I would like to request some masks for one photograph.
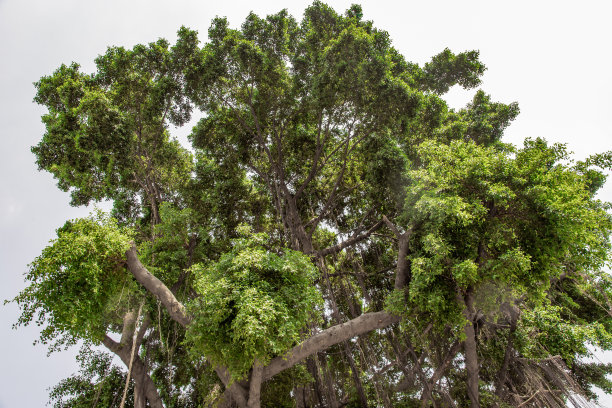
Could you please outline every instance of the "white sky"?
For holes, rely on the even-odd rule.
[[[478,49],[487,68],[481,88],[501,102],[519,102],[521,114],[507,132],[505,140],[520,144],[525,137],[541,136],[550,141],[567,143],[578,158],[611,149],[612,76],[611,72],[612,2],[587,0],[579,1],[485,1],[362,1],[365,19],[374,20],[375,26],[388,31],[396,47],[408,60],[422,64],[447,46],[455,52]],[[0,0],[0,212],[0,300],[11,298],[24,287],[23,277],[26,267],[54,235],[54,231],[68,219],[87,215],[89,209],[68,207],[68,194],[60,192],[49,174],[37,172],[29,148],[37,143],[45,131],[39,117],[45,110],[31,102],[35,92],[32,83],[55,70],[62,63],[79,62],[87,72],[93,70],[95,57],[111,45],[131,46],[164,37],[173,42],[178,28],[182,25],[198,30],[203,41],[211,19],[218,15],[227,16],[232,27],[238,27],[251,9],[261,16],[286,8],[299,20],[308,1],[234,1],[214,2],[190,0],[106,0]],[[46,357],[46,347],[31,345],[37,335],[36,327],[14,331],[9,328],[18,316],[17,308],[12,304],[0,308],[0,407],[43,407],[47,400],[47,389],[76,370],[73,358],[75,350]],[[456,108],[465,104],[475,92],[452,90],[448,98]],[[354,1],[329,1],[341,13]],[[612,186],[602,191],[601,199],[612,202]],[[612,397],[601,400],[603,406],[612,406]]]

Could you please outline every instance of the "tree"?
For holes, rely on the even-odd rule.
[[[442,97],[453,85],[474,89],[485,69],[475,50],[456,54],[446,49],[422,67],[406,61],[392,46],[388,34],[364,19],[359,6],[353,6],[343,15],[316,1],[298,22],[285,11],[263,18],[250,14],[240,29],[231,29],[225,19],[215,19],[201,48],[195,32],[181,27],[174,47],[164,40],[131,49],[111,48],[96,60],[97,72],[88,76],[73,63],[38,81],[35,101],[47,107],[45,136],[33,150],[40,168],[51,172],[76,206],[107,198],[114,202],[113,212],[67,222],[31,266],[26,278],[31,285],[13,299],[23,310],[17,325],[44,324],[40,340],[55,349],[83,341],[82,373],[61,382],[51,393],[56,406],[132,405],[136,407],[390,406],[579,406],[594,398],[593,384],[611,392],[610,365],[583,362],[593,346],[612,350],[612,280],[603,270],[609,261],[612,219],[595,194],[604,183],[611,153],[601,153],[575,163],[563,146],[530,139],[520,148],[501,142],[503,131],[518,114],[518,105],[497,103],[480,89],[465,109],[451,110]],[[204,115],[190,135],[191,151],[170,137],[168,124],[183,125],[195,107]],[[101,344],[125,363],[125,373],[91,350]]]

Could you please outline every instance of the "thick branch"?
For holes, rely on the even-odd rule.
[[[162,282],[147,270],[138,258],[136,248],[134,245],[126,252],[128,269],[139,283],[140,283],[162,303],[169,313],[172,318],[184,327],[188,325],[191,319],[186,313],[184,306],[179,302],[169,288],[165,286]]]
[[[137,381],[141,381],[145,394],[151,408],[163,408],[163,404],[156,387],[152,380],[146,371],[144,364],[138,355],[135,355],[132,365],[133,378]],[[108,336],[105,336],[103,340],[103,345],[118,356],[119,356],[126,366],[129,366],[130,360],[130,351],[131,347],[124,347],[120,344],[116,342]]]
[[[160,280],[150,273],[138,259],[136,247],[134,245],[126,252],[128,268],[138,282],[142,284],[148,291],[158,298],[167,310],[172,318],[184,327],[190,323],[191,319],[186,313],[184,306],[178,301],[170,289],[165,286]],[[232,396],[240,406],[246,406],[245,391],[236,383],[229,384],[230,380],[225,368],[221,367],[216,368],[217,373],[224,384],[229,387]]]
[[[384,311],[367,313],[360,316],[347,322],[333,326],[311,337],[288,351],[285,355],[274,358],[263,370],[263,381],[266,381],[282,371],[291,367],[307,357],[317,352],[356,336],[367,333],[373,330],[383,328],[395,323],[399,322],[400,318]]]
[[[229,393],[233,399],[236,404],[241,408],[246,408],[247,404],[247,390],[242,387],[238,382],[232,380],[229,372],[226,367],[220,366],[216,366],[214,369],[220,379],[226,388],[225,393]]]
[[[395,290],[400,290],[404,288],[409,282],[410,278],[410,265],[407,258],[408,254],[410,233],[405,233],[398,237],[398,249],[397,268],[394,286]]]
[[[394,288],[400,290],[409,283],[410,275],[410,266],[407,259],[410,239],[413,231],[412,225],[409,229],[402,233],[397,226],[390,221],[384,214],[383,217],[383,221],[387,226],[396,236],[398,240],[398,252],[397,269]]]
[[[473,320],[474,314],[474,296],[472,290],[469,288],[464,297],[464,315],[467,319],[467,323],[464,327],[464,331],[466,338],[463,344],[465,360],[465,366],[467,374],[467,391],[470,401],[470,408],[480,408],[479,395],[479,368],[478,361],[476,337]]]
[[[260,403],[261,393],[262,373],[263,367],[259,361],[255,359],[252,370],[251,377],[249,383],[249,394],[247,408],[260,408],[261,404]]]

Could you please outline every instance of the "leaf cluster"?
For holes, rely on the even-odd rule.
[[[187,339],[194,353],[205,355],[215,363],[227,366],[234,377],[240,378],[251,368],[255,359],[264,364],[273,357],[283,353],[300,340],[301,335],[313,318],[315,310],[321,306],[322,301],[319,292],[313,284],[318,274],[310,259],[299,252],[285,249],[279,254],[265,249],[261,242],[262,236],[237,240],[232,251],[222,256],[219,261],[207,265],[199,264],[192,266],[192,272],[195,276],[195,289],[200,296],[190,303],[189,309],[194,318],[187,331]]]

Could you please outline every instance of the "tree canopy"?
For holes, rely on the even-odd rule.
[[[129,49],[113,46],[96,59],[96,71],[88,75],[74,62],[37,81],[35,101],[46,107],[44,137],[33,149],[39,169],[51,172],[74,206],[111,199],[113,212],[69,221],[57,230],[57,238],[31,263],[26,278],[29,286],[13,299],[23,311],[16,325],[42,324],[41,341],[54,350],[81,342],[81,371],[51,389],[51,402],[57,407],[313,407],[585,406],[596,398],[593,385],[612,393],[612,365],[587,361],[594,348],[612,351],[612,279],[605,271],[610,261],[611,206],[595,197],[612,162],[612,153],[598,152],[584,161],[574,161],[564,146],[531,138],[518,147],[502,142],[503,131],[519,113],[518,105],[495,102],[480,88],[464,109],[450,109],[443,96],[453,85],[475,90],[485,69],[477,51],[455,53],[446,48],[422,66],[408,61],[394,48],[388,34],[365,19],[358,5],[341,14],[321,2],[314,2],[299,21],[284,11],[263,18],[251,13],[237,30],[221,17],[214,20],[202,45],[195,31],[182,27],[175,45],[163,40]],[[187,124],[194,110],[202,117],[189,135],[190,147],[183,146],[170,134],[171,127]],[[111,364],[113,354],[125,364],[123,368]]]

